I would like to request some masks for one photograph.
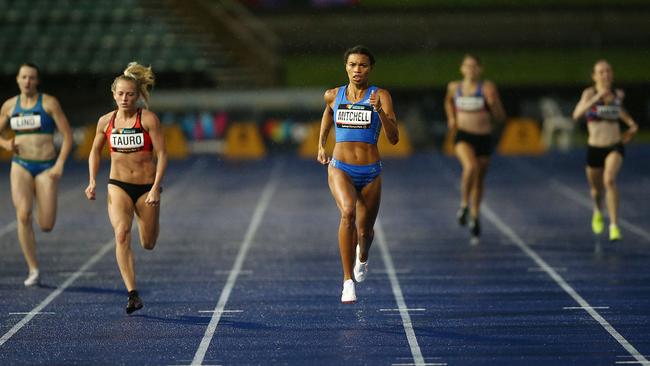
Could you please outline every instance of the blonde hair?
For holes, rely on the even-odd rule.
[[[142,98],[145,108],[148,108],[148,104],[150,93],[150,89],[154,86],[155,80],[155,76],[152,70],[151,66],[146,67],[136,62],[130,62],[127,66],[122,75],[120,75],[115,78],[111,87],[112,92],[115,92],[117,83],[120,80],[126,80],[134,82],[139,94]]]

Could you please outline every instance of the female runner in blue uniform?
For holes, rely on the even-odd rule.
[[[32,214],[34,198],[38,207],[37,214],[37,221],[42,231],[47,232],[52,230],[56,221],[58,182],[63,173],[65,162],[72,147],[72,133],[67,119],[57,99],[53,96],[38,92],[37,87],[39,83],[39,70],[35,64],[24,63],[20,66],[16,80],[20,90],[20,94],[5,101],[1,108],[0,117],[0,132],[4,129],[8,120],[11,128],[15,133],[15,138],[9,140],[0,138],[0,145],[5,149],[14,152],[10,175],[12,198],[16,211],[18,238],[30,273],[24,282],[25,286],[38,285],[40,278],[39,266],[36,255],[36,244],[32,221]],[[56,128],[61,134],[63,138],[58,156],[54,143],[54,132]]]
[[[619,193],[616,184],[616,178],[622,166],[624,154],[624,144],[630,141],[638,128],[635,122],[622,105],[624,94],[622,90],[613,88],[613,73],[611,65],[606,60],[599,60],[594,65],[592,76],[595,85],[584,90],[580,100],[574,109],[572,117],[576,121],[586,114],[588,133],[588,144],[586,173],[594,205],[592,219],[592,229],[595,234],[601,234],[604,230],[604,221],[602,213],[602,202],[604,190],[606,194],[607,208],[610,220],[609,237],[610,241],[616,241],[622,238],[618,224]],[[625,133],[621,133],[619,121],[624,123],[629,127]]]
[[[445,109],[448,121],[448,127],[455,135],[455,153],[462,166],[461,193],[461,201],[457,216],[460,226],[467,225],[468,215],[471,216],[469,224],[473,242],[477,242],[480,234],[479,211],[484,189],[484,182],[493,148],[492,137],[492,119],[502,122],[505,118],[505,113],[495,84],[487,80],[481,80],[482,67],[478,57],[469,54],[464,56],[460,69],[463,79],[459,81],[453,81],[448,84],[445,100]]]
[[[338,239],[343,271],[343,288],[341,298],[342,303],[356,303],[355,281],[360,282],[366,279],[368,254],[374,235],[373,227],[379,210],[381,187],[381,163],[377,145],[377,141],[382,125],[388,141],[392,144],[398,143],[398,131],[391,97],[388,91],[369,84],[369,77],[375,62],[374,55],[364,46],[356,46],[347,50],[344,55],[344,63],[349,81],[347,85],[327,90],[324,95],[325,107],[321,123],[317,161],[328,165],[328,183],[341,215],[338,232]],[[334,124],[336,141],[332,157],[328,156],[325,148],[328,134]]]
[[[89,184],[85,191],[87,199],[95,200],[96,178],[99,169],[100,153],[107,140],[111,151],[111,163],[108,187],[108,212],[115,236],[117,264],[129,295],[125,312],[129,314],[143,307],[143,303],[136,289],[135,267],[131,244],[131,230],[134,214],[137,220],[141,247],[151,251],[155,246],[159,231],[159,219],[161,184],[167,165],[167,156],[163,136],[158,117],[147,109],[149,90],[154,84],[154,75],[151,68],[131,62],[121,75],[115,78],[111,89],[118,109],[104,115],[99,119],[89,159]],[[144,109],[137,106],[140,100],[144,105]]]

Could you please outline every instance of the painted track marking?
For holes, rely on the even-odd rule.
[[[213,338],[220,320],[225,310],[225,308],[233,288],[242,269],[243,263],[257,231],[277,185],[278,175],[281,168],[281,164],[276,164],[273,169],[269,180],[264,188],[242,242],[239,251],[228,276],[226,283],[222,290],[210,321],[193,359],[191,365],[202,365],[206,353]]]
[[[427,365],[424,359],[416,337],[406,303],[404,299],[400,284],[396,274],[394,264],[387,245],[384,230],[378,218],[375,225],[375,230],[377,242],[392,289],[399,311],[404,329],[410,348],[414,363],[414,365],[419,366]]]
[[[104,255],[114,247],[114,239],[112,238],[101,246],[99,250],[65,281],[52,292],[40,303],[35,307],[22,319],[0,338],[0,347],[21,329],[33,319],[36,314],[41,313],[42,310],[61,294],[73,283],[104,256]],[[203,169],[204,164],[201,160],[197,160],[187,171],[184,178],[178,182],[174,190],[163,203],[168,202],[176,198],[182,191],[178,188],[189,182],[192,173],[199,169]]]

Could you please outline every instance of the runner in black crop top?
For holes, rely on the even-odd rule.
[[[588,140],[586,173],[593,201],[592,230],[597,236],[605,230],[604,218],[602,213],[603,207],[603,199],[607,197],[607,208],[610,220],[609,233],[609,239],[613,242],[622,238],[618,224],[619,193],[615,182],[623,163],[624,153],[624,144],[628,142],[637,131],[637,124],[623,107],[624,91],[613,88],[613,71],[611,66],[606,60],[600,60],[595,63],[592,73],[594,86],[585,89],[573,112],[573,119],[577,121],[583,116],[587,118]],[[619,122],[623,122],[628,128],[623,134]]]

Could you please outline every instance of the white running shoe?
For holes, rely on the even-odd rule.
[[[26,278],[24,282],[24,286],[28,287],[36,285],[39,283],[39,271],[40,270],[36,269],[34,270],[30,270],[28,277]]]
[[[360,283],[364,281],[367,275],[368,270],[367,265],[367,261],[365,262],[361,262],[359,258],[360,258],[360,247],[358,244],[356,247],[356,253],[354,270],[353,271],[355,280]]]
[[[344,280],[343,287],[341,298],[341,302],[347,304],[351,304],[355,303],[357,299],[355,291],[355,285],[353,279],[349,279],[345,281]]]

